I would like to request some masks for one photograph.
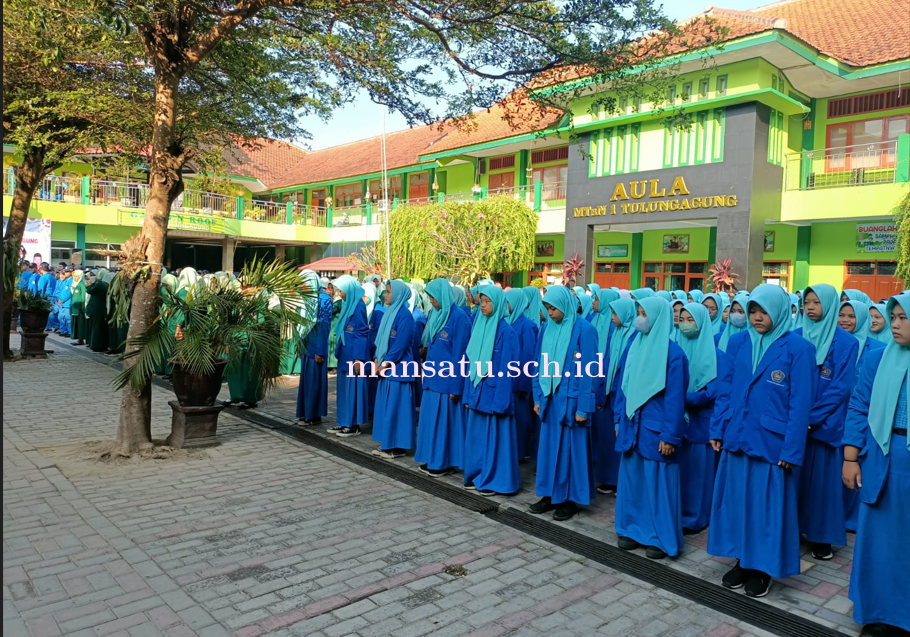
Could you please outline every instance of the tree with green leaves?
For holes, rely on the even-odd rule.
[[[905,288],[910,287],[910,194],[903,197],[894,208],[893,212],[896,224],[897,240],[896,244],[897,262],[895,277],[903,282]]]
[[[82,147],[118,143],[123,151],[145,142],[149,129],[151,100],[149,79],[133,61],[129,44],[113,38],[107,28],[93,21],[85,5],[59,3],[54,0],[3,0],[3,143],[15,145],[23,160],[16,173],[16,184],[4,239],[4,254],[16,255],[21,244],[32,199],[45,177]],[[3,309],[3,349],[5,358],[10,355],[9,330],[12,313],[12,297],[5,294]]]

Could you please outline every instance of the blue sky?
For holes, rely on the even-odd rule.
[[[326,123],[316,116],[301,117],[300,123],[313,136],[305,145],[312,149],[320,149],[379,135],[382,131],[382,107],[374,103],[364,94],[351,104],[334,112],[333,117]],[[672,19],[677,20],[692,16],[704,10],[706,5],[711,3],[707,0],[672,0],[664,5],[665,10]],[[772,0],[715,0],[716,6],[730,9],[743,10],[767,4]],[[396,113],[389,113],[386,119],[386,130],[390,132],[407,128],[404,118]]]

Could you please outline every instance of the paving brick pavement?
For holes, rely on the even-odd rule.
[[[762,636],[767,634],[699,605],[339,459],[255,428],[225,412],[219,426],[220,446],[180,461],[163,460],[97,470],[60,461],[61,471],[50,458],[59,458],[61,445],[110,438],[115,428],[120,396],[108,387],[114,371],[60,346],[50,359],[4,364],[4,511],[4,634],[19,636],[215,637],[391,635],[397,637],[420,636],[579,635]],[[169,427],[168,391],[153,391],[153,433],[163,437]],[[456,564],[468,570],[465,577],[446,574]]]

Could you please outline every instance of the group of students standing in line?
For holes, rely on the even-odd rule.
[[[371,421],[375,455],[392,460],[412,451],[421,471],[435,478],[461,469],[465,487],[486,496],[519,491],[519,462],[535,458],[537,501],[529,509],[538,515],[554,509],[554,520],[569,520],[598,493],[616,493],[615,525],[621,549],[642,549],[653,559],[679,555],[685,535],[709,528],[708,553],[737,560],[721,582],[756,598],[768,594],[772,580],[800,573],[800,538],[805,535],[817,560],[832,559],[832,545],[846,545],[846,531],[856,531],[850,590],[856,621],[867,625],[866,634],[894,635],[910,629],[910,449],[907,442],[907,400],[910,365],[910,292],[874,304],[864,293],[820,284],[791,296],[780,286],[766,285],[733,295],[700,292],[602,289],[598,286],[501,289],[487,279],[469,290],[439,278],[422,287],[373,275],[363,283],[348,275],[329,282],[304,269],[303,285],[319,294],[314,323],[303,344],[297,415],[302,425],[316,425],[327,415],[329,355],[337,355],[336,425],[327,431],[342,437],[356,436]],[[333,319],[333,300],[337,294],[341,309]]]

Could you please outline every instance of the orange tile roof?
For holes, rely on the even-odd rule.
[[[381,150],[381,136],[379,136],[308,153],[272,187],[276,188],[346,178],[382,171]],[[394,169],[417,164],[421,153],[444,134],[438,123],[386,134],[386,147],[387,169]]]
[[[233,174],[241,176],[259,179],[267,188],[272,188],[277,181],[294,166],[307,156],[306,151],[286,142],[257,138],[246,142],[238,140],[231,146],[224,149],[222,154],[230,166]]]

